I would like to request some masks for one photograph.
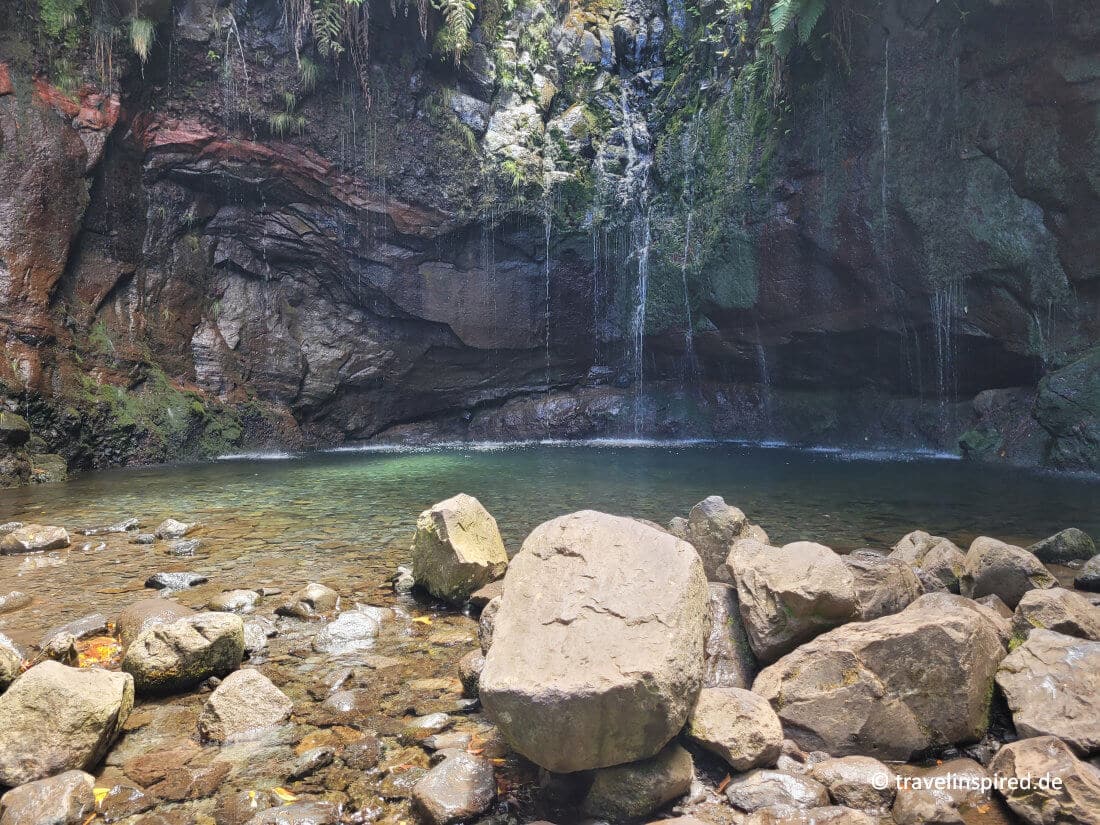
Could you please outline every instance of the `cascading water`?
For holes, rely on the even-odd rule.
[[[546,201],[544,216],[544,254],[545,258],[544,273],[544,343],[545,391],[548,402],[551,390],[551,257],[552,215],[549,200]],[[548,437],[550,433],[549,405],[547,405],[546,429]]]
[[[650,213],[648,207],[632,224],[632,243],[637,255],[637,286],[635,307],[632,319],[632,334],[634,345],[634,378],[635,384],[634,435],[641,435],[644,425],[645,390],[644,385],[645,327],[648,293],[649,261],[652,238],[651,233]]]
[[[937,285],[929,299],[931,320],[935,351],[937,398],[940,410],[941,425],[945,433],[953,429],[953,423],[950,419],[950,412],[953,408],[953,403],[958,397],[957,345],[958,320],[961,308],[962,289],[960,280],[955,279]]]

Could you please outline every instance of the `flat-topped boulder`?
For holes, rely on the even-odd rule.
[[[771,662],[825,631],[852,621],[873,619],[902,609],[924,592],[913,571],[903,562],[870,555],[843,557],[825,546],[811,542],[796,542],[777,549],[753,540],[742,540],[735,543],[727,559],[727,568],[737,588],[740,614],[753,652],[762,662]]]
[[[128,606],[115,617],[116,630],[123,645],[127,646],[144,631],[152,627],[170,624],[183,618],[196,615],[195,611],[170,599],[162,598],[140,600]]]
[[[457,604],[464,604],[477,591],[493,580],[501,577],[508,566],[508,558],[496,521],[477,499],[465,494],[459,494],[422,512],[418,519],[412,550],[412,571],[416,583],[438,598]]]
[[[64,528],[56,526],[47,526],[36,524],[25,524],[7,533],[0,538],[0,555],[20,554],[66,548],[71,544],[68,532]]]
[[[121,668],[133,676],[138,694],[176,692],[189,689],[212,676],[224,676],[240,667],[244,652],[244,626],[241,617],[230,613],[208,612],[186,617],[170,624],[152,626],[141,633],[128,647],[122,661]]]
[[[1023,737],[1050,735],[1057,736],[1083,755],[1100,751],[1100,642],[1088,641],[1048,630],[1034,629],[1025,641],[1002,661],[996,675],[996,680],[1008,703],[1017,732]]]
[[[887,760],[906,760],[935,746],[978,741],[988,728],[994,673],[1006,653],[996,628],[984,614],[942,594],[925,595],[900,613],[865,622],[851,623],[817,637],[761,672],[752,689],[770,701],[783,723],[785,735],[807,751],[824,751],[834,756],[865,755]]]
[[[965,569],[960,581],[962,595],[975,599],[988,595],[997,595],[1008,607],[1015,609],[1023,595],[1030,590],[1051,588],[1057,586],[1057,581],[1037,557],[1023,549],[983,535],[975,539],[967,552]]]
[[[1034,629],[1044,629],[1093,641],[1100,641],[1100,606],[1095,605],[1079,593],[1062,588],[1027,591],[1017,606],[1013,620],[1013,631],[1018,638],[1025,638]]]
[[[670,534],[630,519],[584,510],[546,522],[533,530],[509,568],[479,686],[482,704],[513,748],[540,766],[563,773],[615,765],[652,757],[681,730],[698,695],[703,675],[703,646],[708,626],[707,587],[701,561],[692,546]]]
[[[292,701],[264,675],[257,670],[248,668],[230,673],[217,687],[206,702],[198,722],[198,729],[203,739],[224,742],[243,738],[285,721],[290,715],[293,705]]]
[[[47,660],[25,672],[0,696],[0,786],[14,787],[69,770],[90,770],[101,760],[120,732],[133,707],[134,697],[133,679],[126,673],[110,672],[96,668],[78,669]]]

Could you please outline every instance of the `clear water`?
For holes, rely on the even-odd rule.
[[[1100,480],[978,465],[935,457],[817,452],[733,445],[605,446],[546,444],[514,447],[489,445],[423,450],[346,451],[262,459],[254,458],[84,474],[65,484],[0,491],[0,520],[41,521],[79,528],[135,516],[152,526],[167,515],[216,525],[232,522],[242,546],[280,544],[286,554],[302,547],[347,542],[362,550],[407,543],[419,512],[437,501],[462,491],[478,497],[496,517],[511,551],[516,551],[524,536],[541,521],[579,509],[590,508],[666,522],[709,494],[721,495],[767,529],[775,543],[811,538],[840,550],[888,546],[909,530],[920,528],[964,543],[983,533],[1025,545],[1070,525],[1100,537]]]

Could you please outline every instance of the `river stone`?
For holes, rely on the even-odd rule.
[[[984,536],[973,540],[966,556],[966,567],[960,581],[962,595],[975,599],[990,594],[998,595],[1010,608],[1015,609],[1023,595],[1030,590],[1056,587],[1057,581],[1046,569],[1040,560],[1024,549]]]
[[[31,429],[26,419],[15,413],[7,411],[0,411],[0,440],[6,447],[19,447],[27,443],[31,436]]]
[[[20,674],[23,658],[20,651],[11,639],[0,633],[0,692],[4,691]]]
[[[849,756],[825,759],[814,763],[808,774],[827,788],[830,797],[835,804],[855,809],[881,811],[889,810],[894,801],[897,790],[895,773],[879,760],[864,756]]]
[[[1067,745],[1054,736],[1040,736],[1008,744],[1000,749],[990,764],[991,771],[1000,777],[1022,779],[1032,776],[1032,788],[1005,789],[1001,792],[1012,811],[1030,825],[1095,825],[1100,807],[1100,768],[1078,759]],[[1049,775],[1062,779],[1062,787],[1057,789],[1035,787],[1035,779]]]
[[[424,820],[435,825],[441,825],[470,819],[482,813],[488,809],[496,795],[496,785],[492,764],[487,760],[471,754],[457,752],[434,767],[417,782],[412,791],[412,801],[414,808]]]
[[[844,558],[822,545],[809,542],[798,542],[779,548],[769,547],[753,540],[741,540],[734,545],[726,562],[737,588],[740,614],[753,652],[763,662],[771,662],[825,631],[852,621],[872,619],[901,609],[921,594],[921,586],[914,573],[904,563],[877,557]]]
[[[634,820],[645,816],[689,792],[694,776],[694,766],[690,754],[679,744],[671,743],[653,757],[645,760],[600,769],[595,772],[592,783],[582,802],[582,809],[585,814],[615,822]]]
[[[501,602],[501,596],[496,596],[488,602],[483,610],[479,619],[478,632],[478,636],[481,649],[483,653],[487,653],[491,645],[493,636],[494,624]]]
[[[70,770],[55,776],[21,785],[0,796],[0,825],[81,825],[95,809],[94,778],[84,771]]]
[[[186,536],[200,527],[199,523],[185,523],[172,518],[167,518],[156,527],[155,536],[159,539],[179,539]]]
[[[1088,592],[1100,592],[1100,554],[1088,560],[1078,572],[1074,580],[1074,585],[1077,589]]]
[[[236,589],[221,592],[210,599],[206,606],[207,611],[226,612],[240,614],[248,614],[254,612],[261,599],[260,594],[254,590],[244,589]]]
[[[70,539],[66,530],[62,527],[33,524],[27,524],[4,535],[0,540],[0,555],[19,554],[65,548],[70,545]]]
[[[705,645],[705,670],[703,687],[708,688],[750,688],[759,669],[740,615],[739,602],[736,588],[730,584],[711,582],[708,586],[710,628]]]
[[[782,720],[785,734],[805,750],[821,750],[835,756],[867,755],[886,760],[904,760],[933,746],[978,741],[987,730],[994,675],[1005,651],[995,626],[981,611],[958,603],[966,600],[943,593],[923,596],[900,613],[863,623],[853,623],[821,635],[761,672],[752,689],[769,700]]]
[[[125,608],[115,619],[116,630],[123,645],[127,646],[144,631],[153,627],[172,623],[182,618],[196,615],[195,611],[168,599],[157,598],[138,601]]]
[[[475,591],[503,575],[508,565],[508,558],[496,521],[477,499],[465,494],[459,494],[433,506],[420,514],[413,540],[412,553],[413,576],[418,584],[434,596],[456,604],[464,604]]]
[[[721,757],[738,773],[757,768],[774,766],[781,750],[783,731],[780,721],[768,701],[750,691],[737,688],[704,688],[688,720],[685,733],[690,740]]]
[[[198,728],[201,736],[208,741],[224,742],[245,738],[259,731],[279,724],[289,718],[293,705],[292,701],[262,673],[252,668],[246,668],[229,674],[210,695],[199,717]]]
[[[829,799],[826,787],[812,778],[774,770],[758,770],[736,778],[727,786],[726,795],[730,802],[736,809],[747,812],[778,806],[787,806],[798,809],[805,809],[828,806]]]
[[[538,765],[562,773],[609,766],[652,757],[683,727],[701,686],[708,614],[706,582],[699,556],[688,543],[627,518],[585,510],[537,526],[511,564],[480,683],[481,702],[513,748]]]
[[[169,542],[168,547],[165,552],[169,555],[177,557],[191,557],[195,556],[197,551],[204,545],[201,539],[178,539]]]
[[[951,542],[945,540],[934,546],[924,555],[923,560],[918,569],[923,583],[931,583],[937,589],[942,589],[952,593],[959,593],[961,588],[961,578],[965,572],[966,558],[960,549]]]
[[[934,548],[943,547],[952,548],[962,556],[962,551],[952,542],[947,538],[932,535],[925,531],[915,530],[902,537],[893,547],[889,556],[902,561],[914,567],[922,567],[926,557]]]
[[[1100,608],[1078,593],[1062,588],[1053,588],[1048,590],[1032,590],[1025,594],[1018,605],[1013,619],[1013,631],[1018,638],[1025,638],[1033,628],[1045,629],[1088,640],[1100,641]]]
[[[730,581],[729,573],[724,564],[735,541],[745,537],[744,532],[750,525],[744,513],[736,507],[728,505],[722,497],[715,495],[707,498],[692,507],[687,518],[675,518],[669,524],[668,531],[691,544],[700,555],[708,581]]]
[[[357,610],[343,612],[334,620],[326,624],[315,636],[311,646],[316,652],[341,655],[370,648],[374,645],[375,638],[380,630],[380,623],[370,612]]]
[[[1002,661],[995,680],[1006,696],[1017,732],[1023,737],[1051,735],[1060,738],[1080,753],[1087,754],[1100,750],[1100,642],[1087,641],[1051,631],[1037,629],[1032,631],[1025,642]]]
[[[68,770],[89,770],[99,762],[117,736],[130,713],[134,699],[133,679],[127,674],[96,669],[77,669],[47,660],[25,672],[0,697],[0,785],[14,787]]]
[[[0,614],[10,613],[24,608],[30,605],[33,600],[30,595],[20,591],[12,591],[0,596]]]
[[[339,602],[339,596],[335,590],[326,586],[316,583],[309,583],[291,596],[284,604],[277,608],[275,612],[280,615],[304,619],[314,619],[326,614],[331,614],[337,609]]]
[[[240,667],[244,651],[244,629],[241,617],[225,613],[207,612],[180,619],[173,623],[153,626],[143,631],[128,647],[121,663],[122,670],[133,675],[138,694],[178,692],[189,689],[212,676],[224,676]]]
[[[469,698],[479,698],[479,685],[481,673],[484,667],[485,660],[484,655],[480,650],[475,650],[468,653],[460,659],[458,664],[459,672],[459,677],[463,687],[463,695]]]
[[[1096,554],[1096,547],[1091,537],[1079,529],[1071,527],[1063,530],[1032,545],[1027,549],[1041,561],[1048,564],[1058,564],[1063,565],[1071,561],[1086,561]]]
[[[296,801],[288,805],[280,805],[261,812],[248,821],[245,825],[338,825],[341,820],[341,809],[329,801]]]
[[[843,806],[829,806],[812,808],[803,810],[781,806],[756,811],[744,818],[739,825],[885,825],[880,818],[858,810]]]
[[[190,588],[208,581],[207,577],[197,573],[188,571],[179,572],[159,572],[149,577],[144,584],[145,588],[172,590],[181,590]]]

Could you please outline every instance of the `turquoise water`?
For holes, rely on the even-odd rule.
[[[247,459],[90,473],[63,484],[0,492],[0,520],[35,520],[75,527],[107,523],[134,515],[150,525],[167,516],[236,525],[233,533],[246,544],[283,544],[288,552],[301,545],[353,545],[360,549],[391,547],[408,541],[418,512],[436,501],[462,491],[478,497],[498,520],[511,552],[540,521],[586,507],[665,522],[707,495],[720,494],[766,528],[776,543],[810,538],[840,549],[888,546],[910,529],[921,528],[965,543],[978,534],[990,534],[1025,545],[1069,525],[1100,537],[1100,484],[1094,479],[1068,477],[933,458],[810,452],[731,445],[624,446],[536,446],[321,453],[281,459]]]

